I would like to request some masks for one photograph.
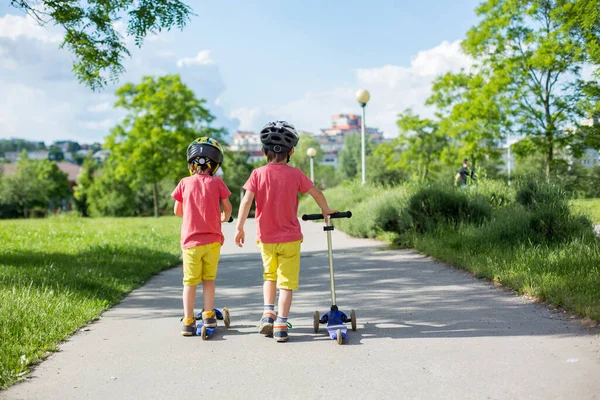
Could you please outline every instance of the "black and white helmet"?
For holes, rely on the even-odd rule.
[[[260,138],[264,148],[267,150],[271,150],[277,153],[287,153],[298,144],[299,137],[295,128],[293,125],[285,121],[275,121],[267,123],[260,131]]]

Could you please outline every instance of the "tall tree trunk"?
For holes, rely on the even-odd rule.
[[[546,147],[547,145],[546,152],[546,177],[547,181],[550,181],[551,175],[551,166],[553,158],[553,146],[552,133],[548,132],[546,136]]]
[[[153,188],[154,208],[154,215],[155,217],[159,217],[158,202],[158,186],[156,180],[157,179],[154,179]]]

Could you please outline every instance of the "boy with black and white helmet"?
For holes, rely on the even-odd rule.
[[[297,216],[298,208],[298,193],[308,193],[313,197],[325,215],[337,212],[330,209],[323,194],[301,170],[287,165],[299,140],[295,127],[284,120],[266,123],[260,133],[260,137],[268,164],[253,171],[250,177],[243,187],[247,191],[241,202],[238,217],[236,239],[236,244],[241,247],[245,240],[244,225],[249,213],[252,202],[256,200],[257,239],[263,261],[263,285],[264,307],[258,333],[273,337],[280,343],[288,340],[288,326],[287,321],[292,301],[292,291],[298,289],[301,244],[303,237]],[[275,289],[279,287],[278,315],[274,313]]]
[[[200,137],[193,141],[187,148],[187,161],[191,176],[182,179],[172,193],[175,202],[174,213],[183,218],[181,230],[181,247],[183,251],[183,286],[184,317],[181,334],[185,336],[193,335],[196,329],[195,324],[194,305],[197,285],[202,281],[204,305],[202,315],[203,322],[206,327],[215,327],[217,323],[214,311],[215,283],[220,252],[224,239],[221,230],[221,223],[229,220],[233,208],[228,198],[231,194],[223,180],[214,176],[223,161],[223,151],[218,141],[208,137]]]

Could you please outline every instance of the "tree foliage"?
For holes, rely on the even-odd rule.
[[[135,44],[140,48],[147,36],[175,27],[182,29],[187,23],[192,12],[190,6],[179,0],[39,0],[11,0],[11,5],[28,13],[41,25],[52,24],[61,26],[65,32],[61,47],[66,47],[74,56],[73,70],[79,81],[94,89],[102,88],[109,81],[116,81],[119,75],[124,72],[123,60],[131,54],[125,44],[125,39],[118,31],[115,24],[124,18],[127,26],[126,35],[134,38]]]
[[[111,157],[114,161],[116,175],[120,178],[125,178],[135,186],[145,183],[153,185],[154,216],[159,216],[159,183],[167,178],[175,182],[187,174],[186,149],[190,142],[199,136],[209,136],[221,141],[223,130],[209,127],[214,118],[204,106],[205,100],[196,98],[193,92],[183,83],[178,75],[168,75],[159,78],[144,77],[141,83],[136,85],[129,83],[118,89],[116,94],[118,98],[115,106],[123,109],[128,113],[121,123],[112,129],[111,135],[107,137],[106,146],[112,153]]]
[[[577,126],[582,114],[579,104],[583,97],[582,86],[580,80],[582,66],[589,58],[583,37],[572,34],[573,26],[565,21],[564,16],[572,6],[571,2],[560,0],[490,0],[483,2],[475,11],[482,19],[478,25],[470,29],[462,48],[477,60],[480,67],[493,77],[502,76],[505,84],[497,88],[508,94],[513,101],[509,110],[520,131],[530,137],[535,146],[545,154],[546,164],[546,177],[550,179],[552,162],[556,150],[566,147],[580,131],[565,132],[568,126]]]
[[[427,100],[427,104],[438,106],[439,128],[450,137],[457,146],[459,158],[469,157],[472,168],[476,168],[480,162],[491,157],[497,157],[499,140],[512,131],[512,124],[508,114],[509,101],[503,92],[502,87],[506,82],[498,75],[489,80],[483,73],[470,73],[463,70],[459,73],[448,73],[436,79],[433,84],[431,97]]]
[[[35,160],[29,159],[24,151],[17,163],[14,174],[2,178],[0,194],[0,203],[6,208],[15,210],[21,215],[27,218],[33,208],[37,207],[45,210],[57,206],[64,200],[68,200],[71,195],[67,175],[59,169],[56,163],[48,160]]]
[[[344,179],[353,179],[361,175],[362,164],[361,151],[361,134],[353,134],[346,136],[343,149],[339,154],[339,170],[340,176]],[[367,157],[371,154],[375,147],[372,141],[367,134],[365,137],[365,153]]]

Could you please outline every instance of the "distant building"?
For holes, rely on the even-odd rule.
[[[330,128],[320,129],[321,133],[314,137],[320,145],[324,153],[322,163],[328,165],[337,166],[339,161],[339,154],[344,146],[345,138],[350,135],[357,134],[361,134],[361,116],[353,114],[336,114],[332,116],[332,125]],[[384,137],[382,132],[375,128],[365,127],[365,136],[371,139],[372,142],[377,145],[387,141]]]
[[[26,151],[28,158],[35,160],[41,160],[48,159],[48,151],[44,150],[38,150],[34,151]],[[12,163],[17,162],[21,156],[21,152],[5,152],[4,159]]]
[[[235,152],[245,152],[249,154],[249,161],[253,163],[264,159],[264,155],[262,151],[262,145],[259,134],[257,133],[245,131],[239,131],[233,136],[233,140],[230,149]]]
[[[600,152],[597,150],[591,148],[587,148],[584,152],[583,156],[578,160],[582,166],[590,168],[594,168],[595,167],[600,166]],[[581,125],[590,127],[600,125],[600,116],[597,116],[581,121]]]

